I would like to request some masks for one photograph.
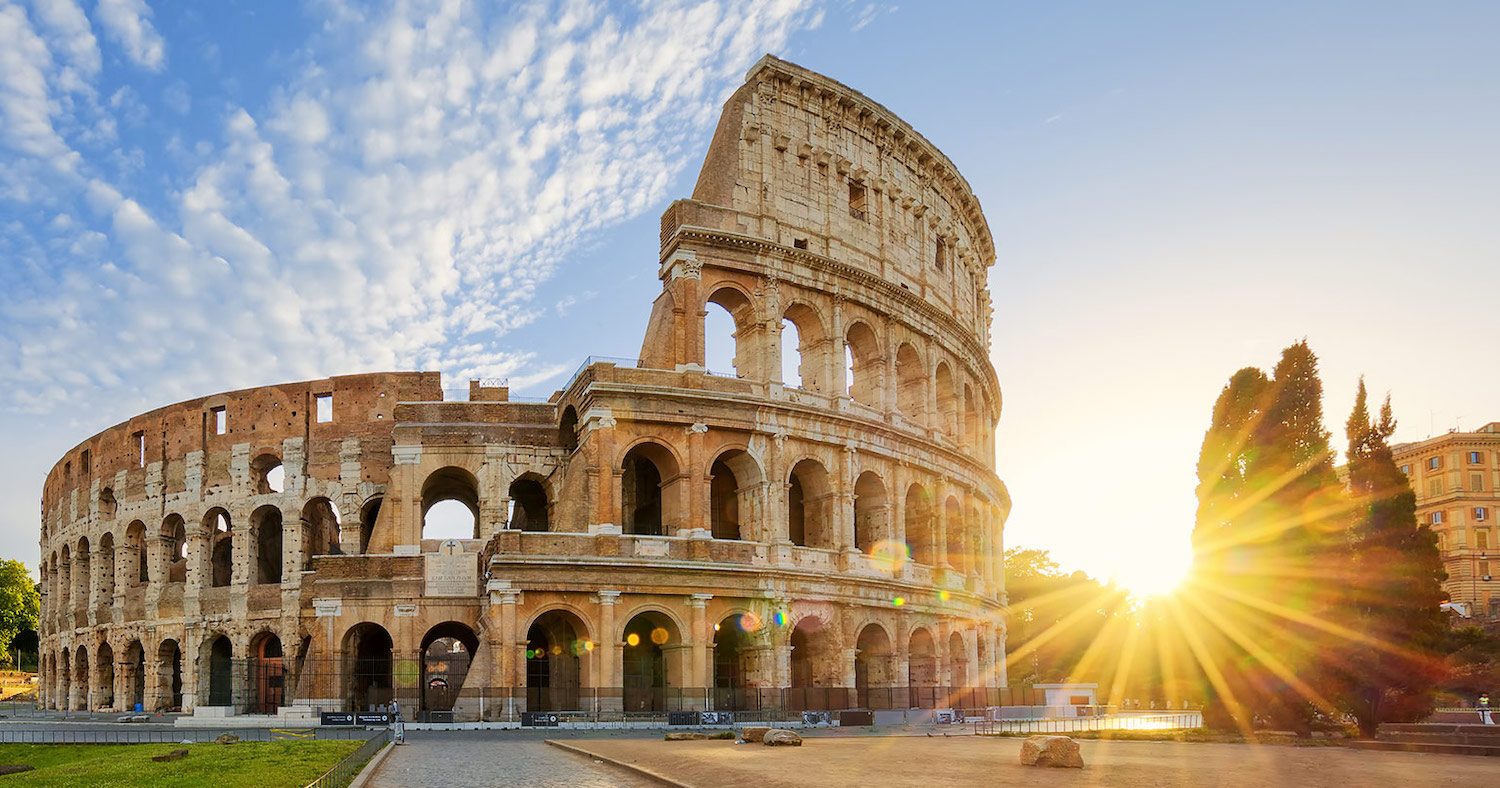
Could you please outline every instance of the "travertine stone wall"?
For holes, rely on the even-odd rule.
[[[1010,500],[992,462],[1001,391],[988,359],[989,297],[983,285],[995,252],[977,202],[949,160],[902,121],[845,85],[767,57],[727,103],[692,200],[674,202],[663,215],[659,270],[663,282],[638,363],[589,363],[545,402],[512,401],[505,389],[472,384],[468,402],[445,402],[436,373],[378,373],[244,390],[173,405],[119,424],[72,449],[49,474],[42,497],[43,694],[50,707],[155,708],[233,705],[240,713],[290,705],[357,709],[398,699],[410,710],[452,710],[458,719],[514,720],[524,710],[638,711],[661,701],[637,688],[645,659],[660,690],[691,709],[738,703],[726,690],[775,690],[811,708],[910,702],[1005,685],[1003,527]],[[735,370],[704,370],[704,313],[722,306],[736,321]],[[473,663],[453,698],[434,699],[432,641],[445,636],[460,642]],[[451,499],[473,512],[474,530],[445,550],[426,522],[431,506]],[[437,562],[473,562],[478,580],[471,594],[429,579]],[[797,331],[800,381],[782,380],[782,331]],[[332,396],[332,421],[318,421],[318,397]]]

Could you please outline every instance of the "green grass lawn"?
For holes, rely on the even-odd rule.
[[[242,742],[230,745],[203,744],[69,745],[0,744],[0,764],[20,764],[36,766],[34,771],[0,777],[0,785],[55,786],[74,788],[102,788],[106,787],[181,788],[301,788],[358,748],[362,742],[349,740],[328,740],[322,741]],[[175,749],[188,749],[189,755],[173,762],[152,762],[151,757],[168,753]]]

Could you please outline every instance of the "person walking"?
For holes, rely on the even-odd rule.
[[[1482,724],[1489,725],[1495,724],[1492,718],[1492,712],[1489,697],[1487,693],[1481,693],[1476,704]]]

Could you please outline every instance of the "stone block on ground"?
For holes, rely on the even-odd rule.
[[[771,729],[763,736],[763,743],[768,746],[802,746],[802,738],[797,734],[792,731],[783,729]]]
[[[20,773],[34,770],[35,767],[30,765],[0,765],[0,775]]]
[[[1054,736],[1034,735],[1023,741],[1019,759],[1022,765],[1047,767],[1080,768],[1084,766],[1079,745],[1076,741],[1066,736]]]
[[[166,762],[178,760],[188,755],[188,750],[184,749],[171,750],[168,754],[163,755],[153,756],[152,760],[156,762]]]
[[[665,741],[705,740],[709,738],[708,735],[700,732],[676,732],[665,734]]]
[[[224,733],[215,738],[215,743],[220,744],[233,744],[239,742],[240,738],[236,735],[231,733]]]
[[[762,742],[766,733],[773,729],[769,727],[759,726],[746,726],[739,729],[739,740],[746,742]]]

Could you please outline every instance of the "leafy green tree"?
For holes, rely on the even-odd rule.
[[[1328,622],[1338,620],[1341,600],[1337,575],[1343,562],[1347,506],[1334,471],[1328,432],[1322,426],[1322,390],[1316,358],[1304,340],[1285,348],[1271,378],[1253,367],[1239,370],[1220,394],[1200,453],[1197,520],[1193,535],[1195,558],[1191,619],[1185,622],[1208,683],[1205,722],[1214,726],[1247,728],[1256,720],[1306,734],[1317,710],[1332,711],[1323,656],[1329,644]]]
[[[0,560],[0,654],[9,654],[12,641],[20,631],[36,629],[39,620],[40,594],[26,567],[17,560]]]
[[[1432,689],[1443,677],[1442,651],[1447,638],[1446,618],[1440,607],[1444,572],[1435,534],[1417,520],[1415,494],[1394,459],[1388,442],[1396,427],[1388,395],[1376,421],[1368,413],[1366,386],[1361,378],[1352,412],[1346,426],[1349,489],[1356,519],[1350,530],[1349,626],[1357,632],[1345,650],[1342,697],[1347,710],[1357,719],[1362,735],[1373,737],[1381,721],[1411,721],[1425,717],[1432,710]]]

